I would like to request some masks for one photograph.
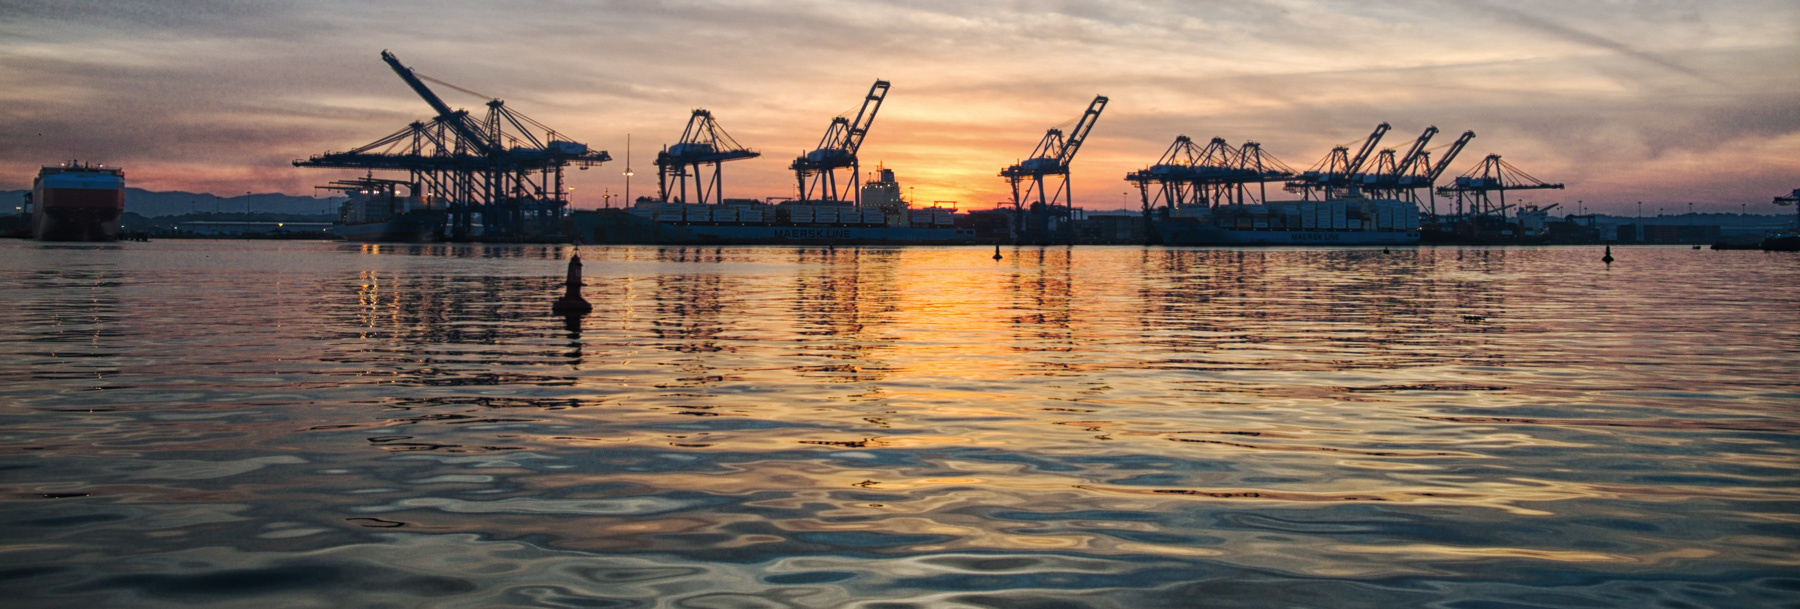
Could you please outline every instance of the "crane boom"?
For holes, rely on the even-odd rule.
[[[382,50],[381,57],[420,97],[438,113],[438,118],[452,127],[463,138],[480,149],[485,154],[493,154],[495,145],[469,125],[466,112],[453,110],[414,74],[412,69],[405,66],[390,51]]]
[[[1439,132],[1438,128],[1430,125],[1415,142],[1411,149],[1396,164],[1393,172],[1395,176],[1407,175],[1414,165],[1418,164],[1423,157],[1424,148],[1433,136]]]
[[[1078,123],[1070,132],[1058,157],[1059,164],[1066,165],[1072,161],[1088,134],[1092,129],[1102,111],[1109,101],[1107,97],[1097,95],[1086,110]]]
[[[840,147],[852,155],[856,154],[863,140],[872,124],[890,86],[889,82],[882,80],[878,80],[872,85],[856,118],[851,124],[845,135],[845,140]]]
[[[1427,176],[1427,184],[1435,184],[1447,168],[1450,163],[1476,135],[1474,131],[1470,130],[1464,132],[1449,148],[1435,166],[1431,168]]]
[[[816,194],[820,201],[860,201],[860,167],[857,154],[890,86],[888,81],[876,79],[853,120],[842,115],[834,117],[815,149],[804,153],[791,163],[789,169],[795,172],[800,200],[813,200]],[[850,169],[850,176],[841,183],[835,174],[836,169]]]
[[[1391,128],[1388,123],[1384,122],[1378,125],[1367,139],[1357,155],[1348,163],[1345,174],[1354,174],[1359,172],[1377,146],[1384,134]]]

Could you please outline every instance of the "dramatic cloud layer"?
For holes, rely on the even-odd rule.
[[[1443,129],[1434,147],[1469,129],[1480,135],[1450,169],[1458,174],[1490,152],[1569,190],[1542,194],[1542,201],[1585,201],[1588,208],[1624,212],[1637,200],[1732,210],[1800,186],[1800,6],[1790,0],[1703,2],[1335,2],[1318,0],[985,2],[692,1],[684,2],[449,2],[395,5],[376,2],[0,2],[0,188],[23,188],[38,165],[72,157],[125,165],[133,185],[150,189],[304,193],[347,172],[293,169],[292,159],[367,143],[431,113],[376,57],[386,48],[423,73],[487,94],[620,160],[596,171],[571,172],[578,207],[599,207],[603,192],[622,198],[626,134],[631,134],[634,196],[654,189],[653,150],[677,138],[691,108],[710,108],[736,139],[766,155],[727,167],[731,196],[782,196],[794,190],[786,162],[815,144],[832,116],[856,105],[874,78],[894,86],[864,147],[865,165],[886,162],[923,201],[955,200],[965,207],[987,207],[1006,196],[996,171],[1028,153],[1046,129],[1076,116],[1096,93],[1113,100],[1074,166],[1078,205],[1101,209],[1119,206],[1123,174],[1152,162],[1176,135],[1258,142],[1293,166],[1308,167],[1334,145],[1359,140],[1379,121],[1395,126],[1385,145],[1403,147],[1428,124]],[[444,89],[452,104],[479,107],[482,99]]]

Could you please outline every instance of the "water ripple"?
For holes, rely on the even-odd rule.
[[[1631,247],[1609,268],[1588,248],[1208,250],[1149,248],[1019,248],[997,262],[980,248],[583,248],[592,316],[566,319],[547,313],[571,248],[556,246],[386,245],[175,241],[93,248],[0,245],[0,589],[29,606],[1074,607],[1216,606],[1448,607],[1782,607],[1799,603],[1800,388],[1789,363],[1800,359],[1800,291],[1800,259],[1784,254]]]

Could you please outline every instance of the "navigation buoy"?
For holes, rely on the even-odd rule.
[[[992,258],[997,261],[1003,259],[1000,249],[1000,245],[996,245],[995,253]]]
[[[1612,255],[1610,251],[1610,246],[1606,246],[1605,253],[1602,259],[1603,262],[1609,265],[1614,261],[1614,257]]]
[[[582,297],[580,288],[584,285],[582,281],[582,264],[577,253],[572,256],[569,263],[566,284],[566,290],[564,296],[553,303],[552,312],[567,314],[582,314],[591,312],[592,308],[591,304]]]

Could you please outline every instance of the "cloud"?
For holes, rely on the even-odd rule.
[[[1614,52],[1669,71],[1714,84],[1724,84],[1699,71],[1659,55],[1613,39],[1520,11],[1510,7],[1482,0],[1472,0],[1468,5],[1496,16],[1506,21],[1554,38],[1591,48]]]
[[[1706,163],[1743,165],[1757,142],[1796,132],[1792,98],[1800,93],[1800,77],[1791,73],[1800,7],[1763,0],[1615,5],[1467,4],[1413,0],[1376,4],[1305,0],[1191,2],[1178,0],[1029,2],[901,1],[441,2],[429,10],[367,2],[251,3],[150,0],[125,4],[0,2],[0,188],[27,184],[35,165],[74,153],[128,162],[134,181],[192,190],[306,192],[336,175],[286,166],[289,160],[371,141],[431,113],[375,56],[385,47],[425,74],[506,100],[510,107],[613,154],[621,162],[569,177],[585,205],[598,205],[594,193],[623,190],[624,134],[632,134],[635,196],[652,184],[650,151],[677,138],[691,108],[708,107],[739,141],[766,156],[727,167],[731,193],[781,195],[793,188],[786,162],[816,143],[831,116],[857,104],[875,77],[894,85],[864,148],[867,164],[885,160],[926,199],[992,202],[1005,190],[997,170],[1028,153],[1047,128],[1078,114],[1095,93],[1113,100],[1075,165],[1077,196],[1105,201],[1124,173],[1152,162],[1175,135],[1257,142],[1292,165],[1307,167],[1333,145],[1361,139],[1376,122],[1389,121],[1400,139],[1434,123],[1448,136],[1469,128],[1481,134],[1456,172],[1490,149],[1548,179],[1620,190],[1624,175],[1677,174],[1717,192]],[[451,105],[479,108],[479,98],[444,90]],[[1742,190],[1775,189],[1775,178],[1759,173]]]

